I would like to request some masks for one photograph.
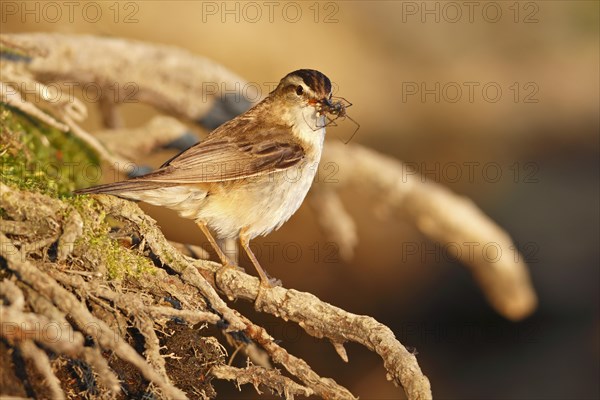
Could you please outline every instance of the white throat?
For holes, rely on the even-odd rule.
[[[309,107],[297,108],[295,107],[286,113],[283,117],[286,121],[292,125],[294,135],[313,148],[320,154],[323,145],[325,134],[325,129],[326,117],[322,114],[318,115],[314,107],[308,106]]]

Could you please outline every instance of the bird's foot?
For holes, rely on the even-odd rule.
[[[260,279],[258,291],[254,304],[256,310],[261,310],[262,306],[267,291],[276,287],[281,287],[282,283],[280,279],[269,277],[266,279]]]
[[[266,295],[267,291],[273,288],[273,287],[269,281],[265,281],[267,282],[261,280],[259,284],[257,295],[254,302],[254,306],[255,310],[259,311],[262,309],[262,305],[264,302],[264,298]]]
[[[280,279],[272,277],[268,277],[268,282],[267,280],[266,285],[270,288],[276,287],[280,287],[282,286],[282,282]],[[261,286],[263,284],[262,280],[261,282]]]
[[[227,262],[223,263],[215,272],[215,278],[218,283],[221,279],[222,275],[227,271],[232,269],[235,270],[245,272],[243,268],[238,265],[237,265],[232,262]]]

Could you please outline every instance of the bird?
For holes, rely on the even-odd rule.
[[[75,194],[106,194],[165,207],[176,211],[181,217],[194,220],[208,240],[224,267],[236,267],[219,246],[215,239],[237,239],[258,273],[262,287],[273,287],[271,281],[250,248],[250,240],[266,235],[282,226],[300,207],[310,188],[318,167],[324,144],[327,115],[339,115],[344,103],[333,101],[331,80],[325,75],[314,69],[299,69],[284,76],[274,90],[252,108],[216,128],[205,139],[170,159],[155,171],[123,181],[77,190]]]

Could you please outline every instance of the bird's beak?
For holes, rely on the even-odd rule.
[[[329,98],[324,98],[320,100],[317,103],[323,107],[327,111],[331,109],[333,105]]]
[[[326,98],[324,98],[319,101],[322,105],[323,105],[329,108],[332,107],[332,103],[331,103],[330,99]]]
[[[312,99],[308,100],[308,104],[312,106],[317,106],[318,110],[326,112],[330,112],[333,108],[333,104],[330,99],[326,98],[325,98],[318,100]]]

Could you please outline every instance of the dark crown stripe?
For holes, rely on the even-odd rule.
[[[331,90],[331,82],[327,76],[318,71],[309,69],[301,69],[291,73],[290,75],[295,75],[300,77],[308,87],[309,87],[316,93],[320,93],[324,95],[328,94]]]

